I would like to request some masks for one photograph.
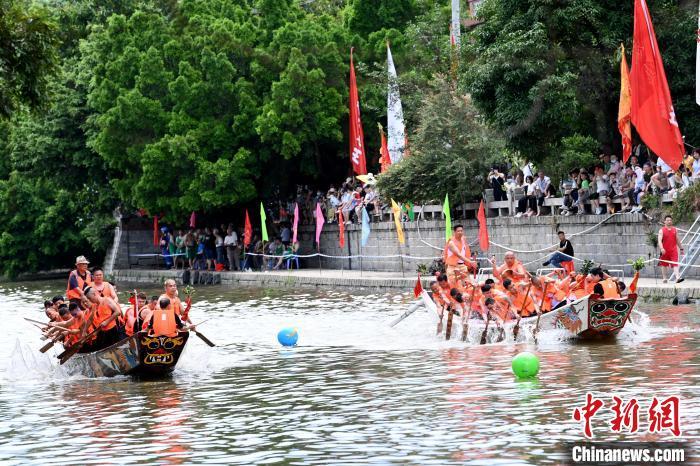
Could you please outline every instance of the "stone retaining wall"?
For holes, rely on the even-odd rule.
[[[403,269],[408,276],[413,275],[419,263],[429,264],[432,259],[441,256],[440,248],[445,244],[444,220],[426,220],[418,222],[404,222],[406,244],[402,246],[398,244],[394,222],[372,223],[370,238],[366,247],[360,248],[361,225],[346,225],[346,246],[341,250],[338,244],[338,225],[325,225],[321,238],[321,253],[332,256],[362,255],[370,257],[347,259],[322,258],[322,269],[343,269],[399,272]],[[640,214],[617,215],[584,235],[571,238],[576,256],[609,265],[621,265],[640,256],[646,259],[658,256],[658,251],[649,244],[649,235],[658,232],[658,225],[652,224]],[[553,245],[558,241],[556,232],[563,229],[568,235],[589,229],[607,217],[604,216],[585,215],[571,217],[551,216],[523,218],[488,218],[490,240],[518,251],[534,251]],[[129,269],[128,255],[157,252],[152,243],[152,230],[124,230],[116,257],[115,269]],[[315,230],[312,225],[300,226],[299,236],[302,255],[315,252]],[[537,261],[527,268],[534,271],[539,267],[545,252],[523,253],[517,254],[524,262]],[[468,240],[473,241],[477,238],[478,225],[475,220],[453,221],[463,223]],[[377,258],[372,256],[384,256],[401,254],[424,258],[420,259]],[[487,255],[495,254],[500,262],[505,250],[492,245]],[[318,259],[302,259],[302,267],[318,267]],[[648,267],[643,271],[643,276],[653,277],[658,268]],[[153,267],[154,261],[141,260],[140,268]],[[631,268],[627,265],[624,269],[626,276],[632,276]],[[689,276],[697,278],[700,274],[695,268]],[[131,256],[131,267],[136,267],[136,260]],[[478,246],[474,245],[471,250],[478,252]],[[481,266],[489,266],[484,261]]]

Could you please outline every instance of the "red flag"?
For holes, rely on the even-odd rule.
[[[158,215],[154,216],[153,225],[153,242],[154,246],[158,246],[159,244],[159,232]]]
[[[414,295],[416,298],[420,297],[421,294],[423,290],[421,282],[421,278],[419,273],[418,276],[418,278],[415,286],[413,292],[414,290]]]
[[[249,218],[249,214],[247,208],[246,211],[245,219],[244,232],[244,247],[246,247],[251,243],[252,239],[252,226]]]
[[[667,81],[650,14],[645,0],[635,0],[634,17],[634,38],[632,60],[632,69],[630,74],[632,103],[631,119],[644,143],[674,169],[678,169],[682,161],[685,150],[676,118]]]
[[[349,114],[350,132],[349,130],[350,144],[350,155],[354,173],[358,175],[362,175],[367,174],[363,131],[361,122],[360,111],[353,58],[353,50],[351,47],[350,60],[350,87],[349,91],[350,95]]]
[[[631,105],[630,84],[629,71],[624,46],[621,46],[621,88],[619,101],[618,118],[618,129],[621,135],[623,152],[623,163],[627,163],[632,151],[631,128]]]
[[[196,228],[196,215],[195,211],[192,211],[190,216],[189,223],[190,228]]]
[[[387,142],[383,128],[380,123],[378,125],[380,133],[381,144],[380,153],[380,173],[383,173],[387,171],[391,164],[391,160],[388,148]]]
[[[339,244],[341,248],[343,248],[345,244],[345,229],[344,220],[342,212],[342,210],[338,210],[339,217],[338,215],[339,233]]]
[[[486,252],[489,247],[489,238],[486,219],[484,204],[482,199],[479,209],[477,217],[479,224],[479,243],[481,251]]]

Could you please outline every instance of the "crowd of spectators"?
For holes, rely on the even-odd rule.
[[[616,203],[621,204],[620,212],[636,212],[642,210],[642,201],[645,196],[670,194],[673,198],[700,178],[700,150],[696,149],[691,154],[687,155],[678,170],[674,170],[660,158],[652,154],[640,145],[625,165],[616,155],[601,154],[597,163],[589,167],[583,167],[571,170],[556,187],[544,170],[536,170],[533,164],[526,161],[522,167],[493,167],[487,177],[488,186],[493,190],[494,201],[499,201],[511,199],[518,202],[515,217],[541,215],[546,198],[562,197],[561,215],[587,214],[587,205],[590,205],[590,214],[614,213]],[[516,200],[515,194],[519,189],[521,193]]]

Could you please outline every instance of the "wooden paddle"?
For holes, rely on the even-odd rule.
[[[542,313],[543,313],[542,308],[546,295],[547,289],[550,283],[549,282],[545,282],[542,299],[539,308],[538,315],[535,328],[533,332],[533,337],[535,341],[536,344],[537,342],[537,337],[539,330],[539,326]]]
[[[60,364],[62,365],[79,351],[89,339],[96,335],[102,329],[99,324],[95,329],[77,342],[58,356],[60,360]]]
[[[445,336],[446,340],[449,340],[451,336],[453,314],[453,311],[450,304],[447,306],[448,318],[447,316],[446,330],[446,334]]]
[[[217,346],[202,334],[199,332],[195,330],[190,329],[189,331],[194,332],[197,337],[198,337],[205,343],[209,346],[212,347],[213,347]]]
[[[468,308],[465,310],[466,316],[464,316],[464,320],[462,337],[462,341],[465,342],[467,341],[469,325],[469,319],[471,315],[472,304],[476,289],[477,284],[474,284],[470,298]]]
[[[40,353],[44,353],[54,346],[54,344],[59,341],[58,340],[59,336],[57,336],[52,339],[38,351],[42,352]],[[64,332],[68,331],[67,330],[59,327],[59,331]]]
[[[520,312],[518,313],[518,317],[515,325],[513,330],[514,340],[515,342],[517,339],[517,337],[519,333],[519,327],[523,312],[529,296],[529,292],[531,288],[532,284],[532,281],[530,281],[529,285],[528,285]]]
[[[43,322],[31,319],[25,317],[24,320],[25,320],[32,323],[37,324],[42,326],[43,327],[41,328],[49,326],[47,322]]]
[[[490,320],[490,311],[487,311],[486,318],[486,323],[485,328],[481,336],[480,344],[482,344],[482,345],[486,343],[488,327]]]

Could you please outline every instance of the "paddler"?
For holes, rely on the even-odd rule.
[[[108,282],[104,281],[104,271],[100,268],[95,268],[92,273],[93,281],[92,287],[97,290],[101,297],[108,297],[118,303],[118,297],[113,285]]]
[[[70,306],[62,306],[61,310],[65,309],[65,313],[61,314],[62,320],[55,322],[50,322],[48,327],[51,327],[47,333],[46,336],[50,338],[55,338],[58,334],[62,332],[66,335],[63,342],[65,347],[69,346],[79,339],[80,329],[83,322],[83,315],[82,311],[77,303],[70,303]]]
[[[443,252],[443,257],[446,267],[446,273],[450,282],[454,282],[458,276],[465,277],[469,275],[470,269],[475,270],[476,266],[475,262],[471,260],[471,252],[465,237],[462,224],[453,226],[453,236],[447,242]]]
[[[80,300],[84,295],[84,289],[87,287],[92,285],[93,281],[92,276],[88,270],[89,261],[83,255],[76,257],[76,268],[70,272],[66,292],[66,298],[72,302],[80,302]]]
[[[516,313],[522,317],[528,317],[536,314],[539,308],[534,298],[528,289],[530,285],[523,283],[517,283],[517,284],[510,279],[505,279],[503,282],[506,292],[512,303],[512,308]]]
[[[172,279],[166,279],[164,284],[165,293],[160,296],[158,301],[160,302],[163,298],[168,298],[171,306],[173,310],[178,317],[182,318],[184,314],[184,308],[178,296],[177,283]],[[188,315],[185,320],[190,324],[190,329],[195,329]]]
[[[101,330],[97,335],[95,342],[91,345],[94,350],[105,348],[120,340],[120,333],[117,324],[117,319],[121,314],[121,308],[110,298],[100,296],[96,289],[88,287],[84,290],[84,294],[91,303],[91,330],[101,326]]]
[[[141,320],[142,324],[142,329],[145,330],[150,319],[158,304],[159,296],[153,296],[148,300],[148,304],[142,307],[139,312],[139,316]]]
[[[179,330],[183,330],[184,326],[180,318],[175,311],[170,300],[166,297],[162,297],[159,301],[158,305],[149,320],[147,327],[149,332],[149,336],[165,336],[172,337],[177,336]]]
[[[506,279],[511,279],[511,281],[519,282],[527,280],[529,274],[523,265],[517,258],[514,252],[509,251],[504,254],[504,263],[497,267],[495,257],[493,256],[490,261],[493,267],[493,276],[502,281]]]

